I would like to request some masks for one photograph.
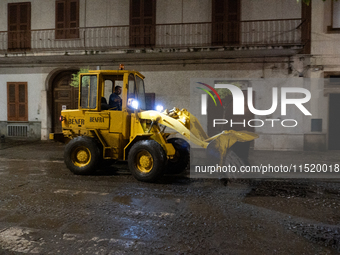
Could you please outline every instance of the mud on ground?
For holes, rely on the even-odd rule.
[[[120,163],[93,176],[74,176],[63,164],[63,145],[46,142],[32,142],[0,147],[0,254],[340,254],[340,248],[340,183],[335,180],[253,180],[239,179],[228,182],[215,179],[190,179],[188,175],[174,176],[166,176],[156,184],[140,183],[129,174],[126,163]]]

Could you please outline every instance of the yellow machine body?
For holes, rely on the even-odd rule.
[[[94,70],[87,73],[80,74],[78,109],[61,110],[62,132],[62,136],[69,141],[79,136],[95,138],[101,145],[103,159],[127,160],[130,148],[137,142],[143,140],[153,140],[160,144],[169,159],[173,158],[176,152],[172,144],[167,142],[167,138],[171,134],[163,132],[165,126],[169,127],[175,130],[189,141],[205,148],[211,143],[223,156],[232,145],[238,141],[243,142],[254,140],[258,137],[256,134],[248,132],[225,131],[212,137],[207,136],[197,119],[185,109],[180,110],[176,108],[169,111],[159,112],[151,110],[145,112],[143,99],[145,104],[144,83],[144,76],[138,72],[125,70]],[[116,86],[121,86],[122,109],[118,111],[114,109],[103,110],[103,100],[108,101]],[[142,106],[135,109],[128,103],[134,100],[142,102]],[[51,134],[50,138],[55,139],[59,134]],[[140,156],[146,163],[148,158],[144,155]],[[80,157],[87,152],[80,151],[78,157]]]

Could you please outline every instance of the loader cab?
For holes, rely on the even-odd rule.
[[[116,71],[96,70],[89,73],[80,75],[79,104],[79,109],[90,110],[90,111],[117,110],[109,107],[108,108],[110,96],[115,91],[115,87],[119,85],[122,89],[122,92],[120,96],[122,99],[122,111],[126,111],[130,113],[136,110],[146,110],[144,81],[144,76],[137,72],[131,71]]]
[[[95,132],[97,136],[106,141],[109,141],[110,146],[104,146],[103,152],[104,158],[124,160],[124,149],[130,141],[130,136],[135,118],[135,113],[146,109],[145,105],[144,78],[140,73],[134,71],[120,70],[93,70],[88,73],[80,74],[79,99],[79,113],[85,121],[82,126],[76,128],[83,128],[86,130],[93,130],[90,132]],[[108,105],[110,96],[114,92],[116,85],[122,88],[121,96],[122,102],[122,110],[112,109],[108,107],[102,107],[102,102],[106,101]]]

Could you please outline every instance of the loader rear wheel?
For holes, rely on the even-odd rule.
[[[187,167],[189,163],[190,159],[190,146],[188,142],[181,138],[171,138],[166,141],[169,143],[171,143],[174,147],[176,151],[176,153],[173,159],[169,159],[167,165],[166,169],[166,173],[171,174],[179,174],[183,172]]]
[[[100,157],[101,153],[97,142],[93,138],[78,136],[70,141],[65,147],[64,156],[64,160],[67,167],[75,174],[80,175],[84,175],[93,174],[96,170],[97,165],[100,163]]]
[[[166,155],[161,145],[157,142],[153,140],[142,140],[144,141],[139,141],[134,144],[129,152],[128,161],[129,168],[132,174],[137,180],[147,182],[154,182],[163,175],[165,168],[166,159]]]

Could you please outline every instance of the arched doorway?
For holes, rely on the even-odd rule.
[[[59,73],[53,80],[52,85],[53,90],[52,93],[52,128],[53,132],[57,133],[58,132],[62,132],[61,125],[59,119],[62,108],[71,109],[78,109],[78,88],[75,88],[69,85],[71,81],[72,74],[79,72],[76,70],[69,70],[65,71]]]

